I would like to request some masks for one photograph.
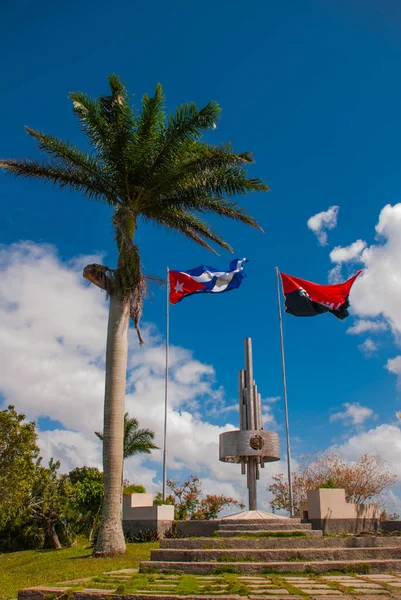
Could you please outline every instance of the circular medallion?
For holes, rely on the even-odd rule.
[[[256,435],[250,439],[250,445],[253,450],[261,450],[263,447],[264,443],[262,437],[258,435]]]

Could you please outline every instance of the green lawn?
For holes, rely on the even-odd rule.
[[[150,549],[158,547],[158,543],[128,544],[126,554],[116,558],[92,558],[92,549],[85,540],[79,540],[74,547],[58,551],[46,550],[24,551],[0,555],[0,600],[9,600],[17,597],[18,590],[25,587],[29,587],[88,577],[108,571],[126,568],[136,568],[141,560],[150,560]]]

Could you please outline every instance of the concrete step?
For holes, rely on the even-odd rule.
[[[268,530],[264,529],[260,530],[256,529],[250,530],[220,530],[219,528],[218,532],[220,538],[224,538],[235,537],[244,535],[248,535],[253,536],[262,535],[268,533],[272,535],[272,537],[276,534],[280,535],[284,530]],[[319,537],[322,536],[322,530],[300,530],[307,536],[315,536]],[[285,529],[286,533],[294,535],[294,537],[299,533],[300,529],[295,530],[286,530]],[[285,537],[284,539],[292,539],[289,537]],[[303,536],[299,536],[300,539]]]
[[[317,573],[323,573],[335,570],[342,571],[345,569],[363,572],[368,569],[370,573],[381,573],[392,572],[397,573],[401,572],[401,560],[397,559],[376,559],[368,561],[369,567],[368,567],[366,561],[353,561],[345,560],[335,561],[297,562],[286,561],[278,562],[237,562],[227,563],[205,562],[185,562],[163,561],[143,561],[140,566],[140,572],[149,568],[161,572],[175,570],[184,573],[203,575],[215,573],[216,569],[221,573],[223,568],[242,574],[251,574],[275,572],[294,573],[301,573],[308,569],[312,569]]]
[[[312,529],[312,525],[309,523],[294,523],[292,519],[287,521],[279,521],[261,520],[252,522],[246,521],[242,522],[226,523],[224,522],[219,524],[218,529],[219,532],[237,530],[235,531],[244,530],[249,531],[253,530],[278,531],[286,531],[291,530],[308,531]]]
[[[242,524],[253,523],[251,524],[260,523],[285,524],[291,523],[294,527],[298,525],[303,523],[302,518],[293,517],[295,518],[288,518],[266,519],[235,519],[231,518],[225,519],[220,519],[220,525],[238,524]]]
[[[283,562],[302,561],[306,562],[321,561],[368,561],[376,559],[401,560],[401,547],[383,547],[379,548],[303,548],[285,549],[281,548],[271,549],[199,549],[195,550],[173,549],[165,549],[151,550],[151,561],[184,562],[209,562],[216,561],[221,564],[228,562]]]
[[[261,538],[206,538],[160,539],[160,549],[194,549],[207,550],[220,549],[224,550],[237,549],[272,549],[276,548],[280,549],[327,548],[362,548],[401,547],[401,537],[376,537],[372,536],[360,537],[322,537],[322,533],[315,530],[311,534],[320,533],[320,537],[309,537]]]

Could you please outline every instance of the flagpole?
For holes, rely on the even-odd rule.
[[[166,469],[167,447],[167,420],[168,398],[169,363],[169,291],[170,293],[169,284],[169,269],[167,266],[166,271],[166,334],[165,357],[165,385],[164,428],[163,451],[163,489],[162,494],[163,500],[166,500]]]
[[[286,371],[285,366],[284,341],[283,336],[282,314],[280,294],[279,277],[279,270],[277,266],[275,267],[276,273],[278,308],[278,312],[280,333],[281,356],[283,387],[284,410],[285,416],[286,438],[287,459],[288,477],[290,512],[290,517],[292,517],[294,513],[293,508],[293,493],[292,488],[291,465],[290,439],[289,434],[288,406],[287,397]]]

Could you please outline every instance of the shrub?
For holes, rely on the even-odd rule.
[[[129,532],[125,532],[125,539],[127,543],[142,543],[155,542],[160,540],[160,536],[157,531],[155,531],[148,529],[143,529],[136,533]]]
[[[133,493],[146,493],[146,489],[143,485],[131,484],[127,486],[125,486],[123,491],[124,495],[132,494]]]

